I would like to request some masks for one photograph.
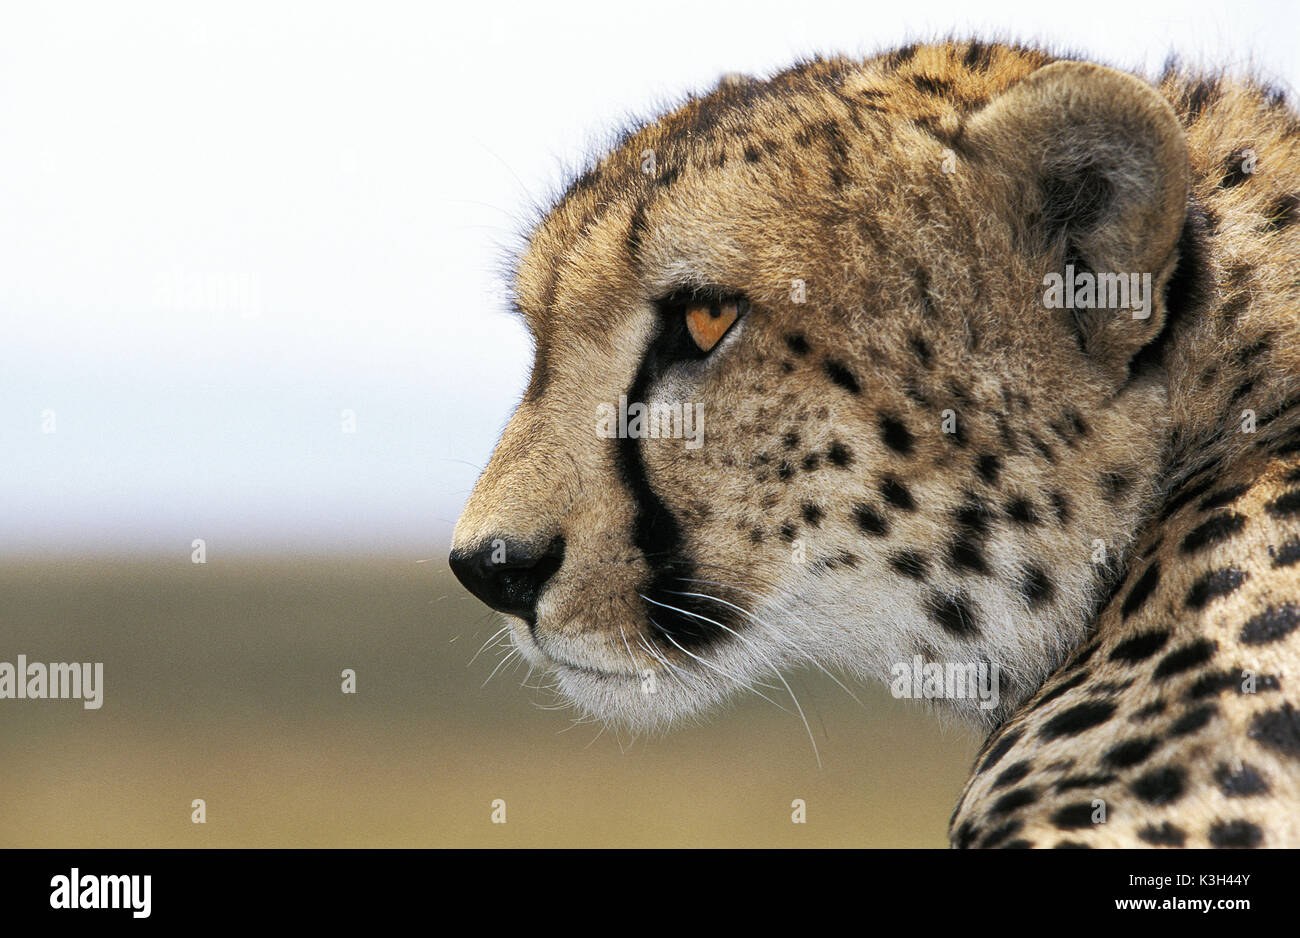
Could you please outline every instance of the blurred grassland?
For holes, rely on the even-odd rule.
[[[855,688],[863,707],[815,670],[789,675],[822,753],[820,770],[800,719],[750,694],[709,720],[664,736],[629,740],[591,724],[576,725],[548,691],[519,686],[525,673],[508,664],[485,685],[502,652],[474,653],[498,626],[496,617],[463,593],[439,559],[325,557],[222,558],[194,566],[183,551],[175,559],[87,557],[10,560],[0,563],[0,660],[104,661],[104,707],[90,712],[77,701],[0,700],[0,847],[520,847],[815,846],[938,847],[978,742],[973,732],[940,726],[920,705],[892,700],[882,688]],[[357,695],[339,692],[343,668],[357,670]],[[490,803],[505,798],[508,824],[490,824]],[[791,824],[791,801],[806,800],[808,824]],[[206,800],[207,824],[190,823],[194,798]]]

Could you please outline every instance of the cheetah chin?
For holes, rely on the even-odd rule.
[[[455,530],[450,566],[470,591],[507,616],[515,645],[585,713],[641,730],[665,727],[802,664],[890,684],[904,672],[997,674],[996,701],[944,690],[944,707],[992,731],[951,822],[956,846],[1300,846],[1300,292],[1300,120],[1280,93],[1252,79],[1168,69],[1155,81],[1037,50],[975,41],[907,46],[867,60],[813,59],[762,81],[735,76],[630,132],[564,190],[531,231],[513,269],[514,304],[536,342],[532,378]]]

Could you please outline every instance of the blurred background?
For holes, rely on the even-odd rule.
[[[651,115],[729,71],[766,75],[816,51],[865,54],[906,41],[968,33],[1046,43],[1151,73],[1170,55],[1258,72],[1294,88],[1300,16],[1292,3],[1094,2],[1085,10],[1002,0],[973,13],[966,3],[934,0],[921,9],[853,2],[689,2],[613,8],[606,4],[234,3],[5,4],[0,19],[0,660],[103,661],[104,708],[90,712],[74,701],[0,700],[0,846],[938,846],[979,739],[875,688],[854,688],[861,703],[816,674],[790,679],[811,726],[755,697],[671,736],[632,740],[571,719],[538,676],[498,665],[505,649],[483,646],[500,624],[450,578],[444,559],[455,518],[528,376],[529,341],[505,308],[501,273],[529,220],[630,117]],[[808,824],[789,823],[794,798],[808,802]],[[342,669],[357,671],[357,694],[340,693]],[[489,823],[495,798],[507,801],[508,824]],[[193,799],[207,801],[207,824],[190,823]],[[195,540],[203,541],[207,563],[191,563]]]

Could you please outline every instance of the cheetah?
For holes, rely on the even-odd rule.
[[[869,59],[813,58],[763,81],[736,75],[621,137],[556,199],[528,235],[513,272],[513,303],[536,343],[531,380],[456,525],[449,564],[468,590],[508,617],[513,642],[584,713],[641,731],[665,727],[789,667],[808,664],[890,684],[913,662],[995,675],[988,698],[945,694],[937,705],[991,731],[949,824],[954,847],[1300,847],[1300,191],[1300,119],[1282,93],[1257,80],[1168,66],[1156,81],[1045,50],[972,40],[907,45]]]

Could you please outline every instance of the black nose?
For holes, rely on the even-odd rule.
[[[562,564],[565,550],[564,539],[558,536],[542,548],[531,548],[503,538],[491,538],[478,548],[470,551],[452,550],[448,562],[454,574],[469,591],[493,609],[530,620],[534,618],[537,601],[546,583]]]

